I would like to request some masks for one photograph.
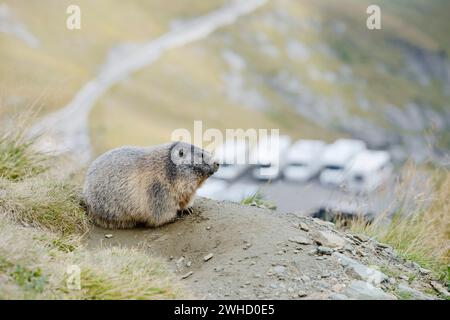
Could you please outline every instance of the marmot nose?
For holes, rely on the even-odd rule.
[[[214,172],[216,172],[219,168],[220,165],[218,161],[216,160],[215,160],[212,165]]]

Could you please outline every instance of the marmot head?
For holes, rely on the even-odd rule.
[[[167,169],[169,177],[174,178],[184,177],[188,179],[192,179],[192,177],[196,177],[200,180],[204,180],[216,172],[219,167],[219,163],[209,152],[190,144],[182,142],[175,142],[170,146],[169,153],[169,161]]]

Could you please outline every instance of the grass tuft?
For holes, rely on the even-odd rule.
[[[416,262],[425,268],[430,269],[443,281],[447,281],[448,275],[450,235],[450,173],[445,169],[437,170],[430,179],[432,190],[431,194],[420,194],[414,198],[416,206],[407,205],[408,188],[404,186],[400,188],[404,193],[400,198],[400,205],[390,219],[385,215],[380,215],[370,224],[362,223],[357,220],[352,221],[347,227],[354,232],[364,233],[375,238],[379,241],[391,245],[404,258]],[[409,170],[408,174],[412,176],[418,174]]]
[[[0,137],[0,177],[3,178],[14,181],[19,181],[27,178],[32,177],[44,172],[48,169],[48,156],[33,149],[34,140],[27,140],[24,134],[20,129],[14,133],[7,132],[2,134]]]
[[[30,179],[20,182],[13,182],[6,180],[0,180],[0,211],[4,212],[19,222],[25,224],[47,229],[62,236],[67,236],[75,234],[84,234],[88,229],[88,219],[82,205],[81,192],[78,187],[66,181],[51,177],[41,177],[34,179]]]
[[[80,245],[74,247],[72,252],[67,253],[54,247],[54,242],[59,239],[54,233],[44,230],[20,226],[6,217],[0,214],[0,299],[169,299],[187,297],[171,273],[167,270],[162,262],[136,249],[114,248],[102,248],[91,251]],[[68,266],[77,265],[81,269],[80,279],[81,291],[68,288],[67,282],[69,275]]]
[[[265,199],[264,198],[261,194],[259,190],[256,193],[243,199],[240,203],[244,205],[256,206],[256,207],[274,210],[276,209],[276,205],[273,203]]]

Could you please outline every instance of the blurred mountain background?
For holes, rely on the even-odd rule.
[[[203,120],[205,128],[280,128],[282,134],[288,134],[293,138],[313,138],[331,141],[338,137],[353,137],[365,140],[373,148],[388,148],[397,159],[410,157],[419,162],[430,159],[448,164],[448,152],[450,148],[450,20],[450,2],[443,0],[321,0],[269,0],[251,14],[239,18],[234,24],[220,28],[206,38],[167,52],[155,62],[121,81],[98,100],[89,117],[90,136],[96,154],[116,146],[127,144],[149,145],[168,141],[173,130],[177,128],[192,129],[194,120]],[[115,0],[77,1],[82,13],[82,29],[70,31],[66,27],[66,9],[73,1],[47,0],[38,1],[10,0],[0,2],[0,113],[2,125],[7,123],[12,116],[37,105],[42,115],[58,110],[68,104],[83,85],[101,71],[116,63],[130,52],[173,29],[187,27],[190,21],[231,3],[225,0],[194,1],[174,0],[123,1]],[[366,29],[366,9],[371,4],[380,5],[382,14],[382,30]]]

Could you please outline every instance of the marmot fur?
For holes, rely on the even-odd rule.
[[[189,210],[196,191],[208,177],[218,170],[219,164],[210,153],[192,145],[181,142],[172,143],[145,148],[135,147],[123,147],[111,150],[102,155],[91,164],[87,172],[83,194],[88,213],[96,224],[106,228],[130,228],[140,225],[155,227],[165,224],[174,220],[180,210]]]

